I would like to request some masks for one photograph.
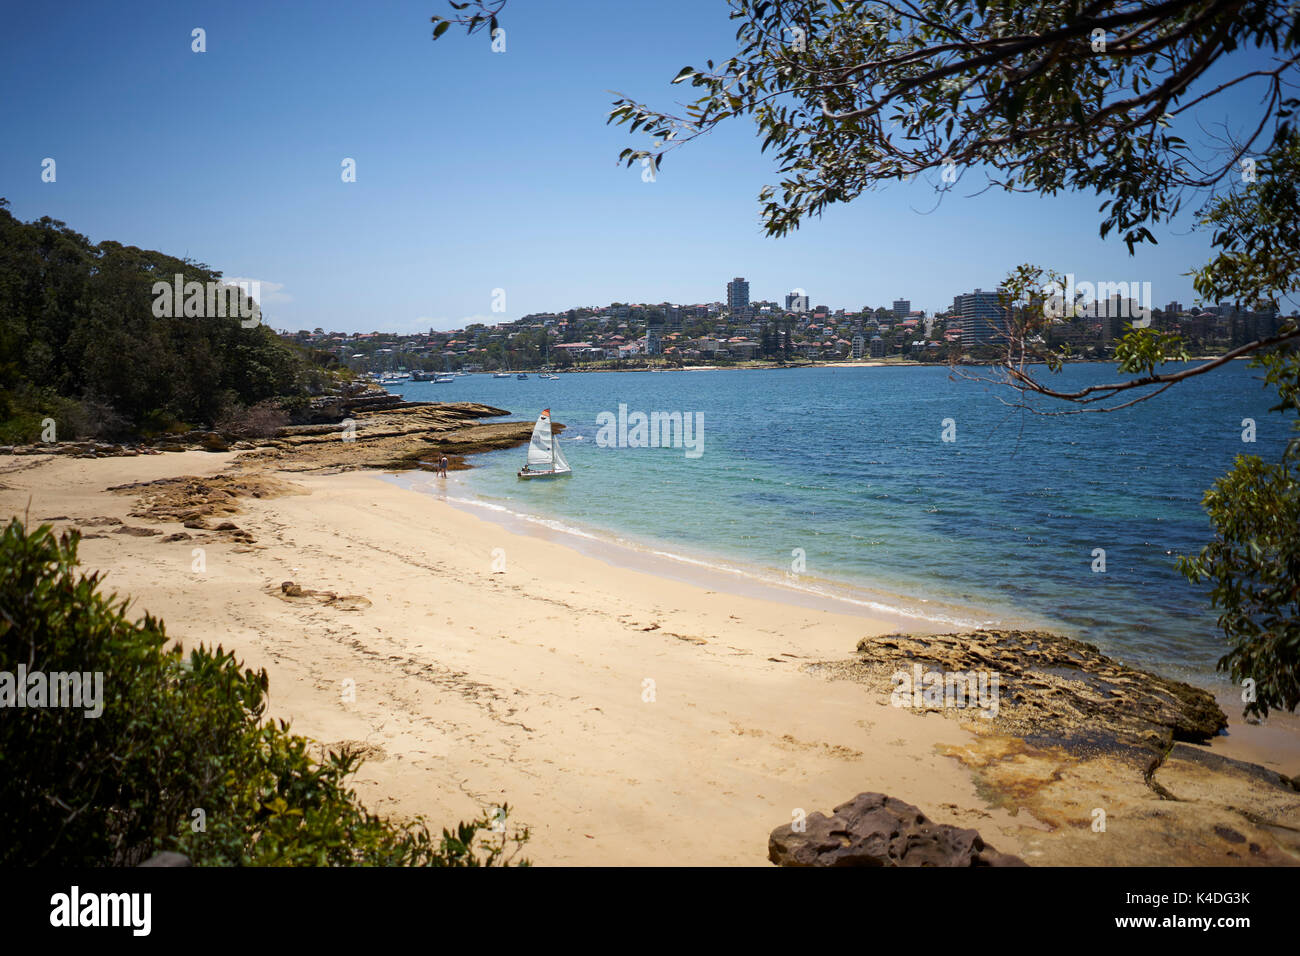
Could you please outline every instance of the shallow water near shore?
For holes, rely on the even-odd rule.
[[[547,406],[560,424],[573,477],[549,482],[518,482],[521,448],[476,456],[473,469],[450,478],[446,494],[493,517],[592,541],[620,544],[656,560],[659,574],[675,563],[694,581],[701,574],[732,576],[744,587],[782,586],[821,601],[850,602],[919,622],[918,630],[954,629],[985,624],[1044,626],[1090,642],[1130,664],[1202,684],[1222,683],[1213,668],[1224,647],[1206,598],[1177,572],[1176,556],[1195,553],[1211,536],[1200,498],[1241,452],[1276,459],[1288,433],[1256,371],[1238,362],[1129,409],[1109,414],[1037,415],[1007,406],[1016,396],[1005,389],[950,378],[946,367],[884,367],[664,373],[570,373],[556,380],[461,377],[450,384],[404,383],[394,389],[412,400],[481,401],[530,420]],[[617,415],[621,404],[634,411],[702,414],[703,444],[697,458],[685,448],[608,447],[597,439],[602,411]],[[1114,366],[1076,363],[1051,380],[1063,390],[1116,379]],[[1243,418],[1256,422],[1256,442],[1242,442]],[[1099,548],[1105,551],[1105,572],[1094,571]],[[1044,412],[1064,411],[1062,404],[1038,404]],[[954,441],[942,440],[947,418]]]

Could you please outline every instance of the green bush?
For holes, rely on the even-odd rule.
[[[48,525],[29,533],[15,518],[0,535],[0,671],[103,673],[102,714],[89,718],[82,707],[5,707],[0,719],[0,866],[135,865],[162,849],[183,852],[199,865],[396,865],[471,866],[511,864],[529,835],[484,817],[434,836],[421,819],[399,824],[368,813],[346,783],[359,761],[347,750],[312,759],[309,740],[289,733],[286,723],[264,720],[268,685],[266,672],[243,669],[232,652],[200,646],[186,655],[176,642],[169,646],[162,621],[147,615],[133,622],[126,617],[127,601],[99,592],[99,574],[77,574],[77,535],[56,537]]]
[[[1300,416],[1290,420],[1294,433],[1279,462],[1269,463],[1255,455],[1238,455],[1231,470],[1205,494],[1203,502],[1216,536],[1197,555],[1180,557],[1178,566],[1192,583],[1208,583],[1211,605],[1219,611],[1218,623],[1232,647],[1217,665],[1237,682],[1253,681],[1253,694],[1244,694],[1245,713],[1266,716],[1271,709],[1293,711],[1300,707]],[[1270,410],[1290,415],[1300,414],[1300,349],[1276,348],[1257,355],[1250,365],[1267,370],[1263,380],[1278,391],[1279,403]]]

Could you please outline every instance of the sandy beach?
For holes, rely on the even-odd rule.
[[[82,563],[105,573],[105,585],[165,621],[169,636],[186,644],[220,643],[270,675],[271,715],[328,746],[353,741],[369,755],[356,780],[359,793],[373,811],[445,825],[509,802],[513,820],[532,828],[527,856],[539,865],[767,865],[767,834],[799,811],[825,811],[863,791],[879,791],[917,805],[938,822],[975,828],[997,849],[1039,863],[1232,862],[1234,841],[1212,838],[1223,813],[1202,799],[1170,804],[1133,777],[1096,784],[1115,808],[1108,841],[1087,826],[1094,795],[1055,771],[1014,800],[993,791],[979,761],[1041,762],[1042,753],[1010,757],[957,720],[889,706],[889,696],[859,682],[827,679],[805,664],[848,657],[863,637],[899,631],[899,622],[715,590],[608,563],[554,541],[512,531],[365,470],[333,474],[269,472],[277,488],[232,504],[232,530],[188,530],[149,514],[138,490],[108,492],[114,486],[181,476],[211,477],[237,465],[237,453],[187,452],[98,459],[34,455],[0,460],[0,503],[5,513],[83,530]],[[1277,746],[1250,747],[1230,710],[1232,735],[1213,745],[1216,752],[1267,760]],[[1288,862],[1286,846],[1233,823],[1260,849],[1258,862]],[[1270,792],[1263,799],[1274,814],[1295,814],[1300,803]],[[1198,850],[1188,852],[1183,827],[1212,833]],[[1294,727],[1272,721],[1264,731],[1294,743]],[[1283,774],[1300,772],[1287,753],[1273,761]]]

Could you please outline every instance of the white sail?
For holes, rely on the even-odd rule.
[[[552,437],[552,443],[554,459],[554,470],[558,473],[571,471],[571,468],[565,459],[562,452],[559,439]]]
[[[527,462],[528,466],[551,466],[554,460],[553,445],[554,445],[548,408],[541,413],[533,431],[528,451]]]

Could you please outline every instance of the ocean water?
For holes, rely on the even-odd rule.
[[[942,367],[818,368],[760,371],[573,373],[552,381],[461,377],[452,384],[406,383],[393,389],[411,400],[479,401],[531,420],[545,407],[566,427],[562,441],[575,474],[564,480],[520,482],[523,447],[476,457],[474,470],[459,474],[454,494],[487,510],[620,542],[681,561],[728,568],[760,581],[779,581],[858,603],[920,616],[938,627],[1002,623],[1046,626],[1091,642],[1130,663],[1207,685],[1224,650],[1207,598],[1176,571],[1176,556],[1197,551],[1211,537],[1201,495],[1243,452],[1276,459],[1289,435],[1256,371],[1238,362],[1132,408],[1108,414],[1038,415],[1008,406],[1010,390],[952,378]],[[597,441],[602,411],[617,415],[621,404],[630,412],[680,412],[704,423],[698,458],[683,448],[608,447]],[[1051,379],[1064,389],[1118,378],[1113,365],[1075,363]],[[1256,421],[1256,443],[1242,442],[1243,418]],[[1097,548],[1105,551],[1105,572],[1094,571]],[[1065,411],[1061,403],[1038,403],[1043,412]],[[943,441],[946,418],[955,441]]]

